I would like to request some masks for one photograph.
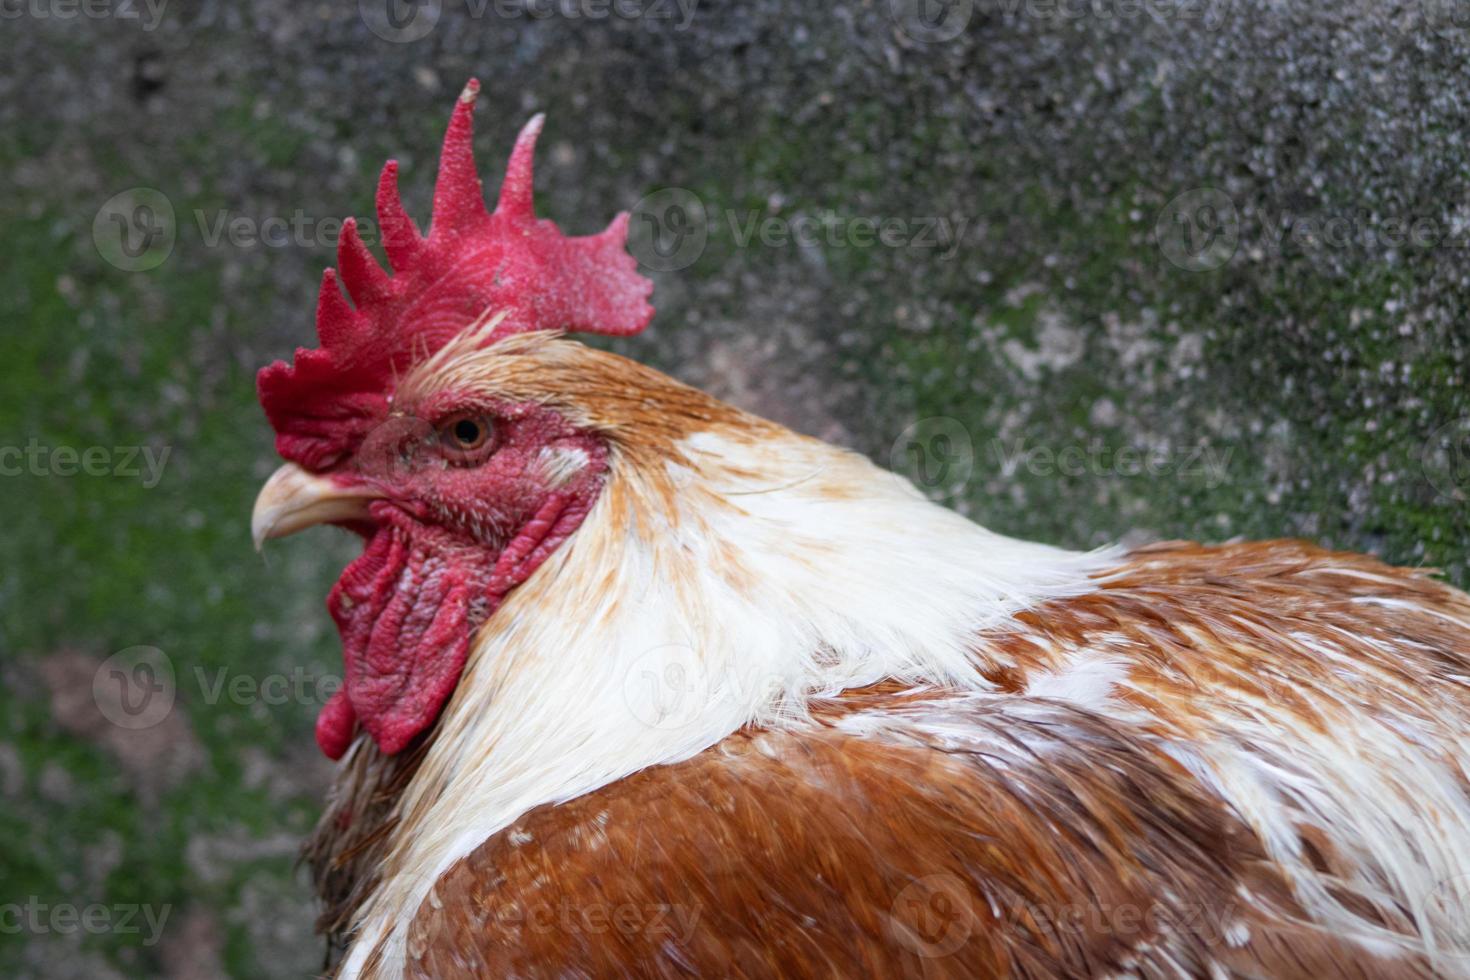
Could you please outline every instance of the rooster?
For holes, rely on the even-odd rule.
[[[472,158],[472,80],[448,123],[426,236],[404,211],[390,160],[376,192],[387,273],[348,220],[316,307],[320,347],[263,369],[257,387],[285,463],[261,490],[251,522],[256,544],[318,524],[340,525],[365,540],[326,600],[344,643],[344,688],[321,709],[315,737],[339,768],[324,816],[304,851],[321,897],[330,968],[340,977],[905,976],[1470,977],[1470,597],[1420,572],[1292,541],[1074,552],[994,534],[941,507],[864,458],[761,420],[627,359],[566,339],[569,330],[624,337],[647,326],[651,288],[625,250],[627,214],[593,237],[568,237],[532,212],[532,159],[540,115],[519,133],[494,210],[487,211]]]

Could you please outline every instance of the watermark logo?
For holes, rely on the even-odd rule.
[[[779,700],[788,683],[782,675],[740,669],[754,662],[754,658],[737,656],[712,665],[707,659],[687,644],[671,643],[651,648],[635,659],[624,676],[622,693],[626,707],[634,719],[651,728],[664,731],[676,731],[695,723],[708,712],[722,712],[738,706],[767,705]],[[711,654],[718,659],[728,652],[716,650]]]
[[[176,695],[176,678],[172,662],[163,651],[151,646],[134,646],[115,653],[100,665],[93,678],[93,698],[101,714],[118,727],[130,730],[148,729],[162,722],[172,710]]]
[[[1181,194],[1170,201],[1160,213],[1155,224],[1155,238],[1165,257],[1176,266],[1190,272],[1210,271],[1225,265],[1236,253],[1240,239],[1240,219],[1233,200],[1222,191],[1214,188],[1199,188]]]
[[[147,187],[135,187],[116,194],[104,203],[95,216],[92,231],[94,244],[100,256],[111,265],[125,272],[141,272],[156,268],[166,261],[173,251],[177,235],[174,209],[169,199],[158,190]]]
[[[646,268],[656,271],[675,271],[692,265],[704,252],[709,238],[709,224],[703,202],[694,194],[686,189],[676,187],[663,189],[643,197],[631,211],[628,246],[630,253]]]
[[[974,12],[974,0],[888,0],[890,16],[901,33],[919,43],[940,43],[950,41],[960,36],[968,27]]]
[[[1428,482],[1440,494],[1451,500],[1462,502],[1470,500],[1470,416],[1443,425],[1430,436],[1421,450],[1421,465]]]
[[[442,0],[358,0],[359,13],[364,22],[373,33],[384,40],[394,43],[409,43],[421,39],[429,34],[438,23],[442,14]]]
[[[906,476],[929,495],[941,496],[960,491],[967,485],[973,473],[975,461],[974,445],[968,430],[959,420],[948,417],[930,417],[916,421],[904,429],[890,450],[890,469]]]
[[[1417,26],[1447,40],[1460,41],[1470,38],[1470,0],[1411,0],[1417,14]]]
[[[962,948],[972,935],[977,925],[969,886],[958,876],[947,872],[923,876],[912,881],[900,891],[893,904],[890,925],[895,940],[921,957],[934,958],[949,956]]]
[[[1448,935],[1441,928],[1436,931],[1436,943],[1441,961],[1454,964],[1458,969],[1470,968],[1470,875],[1461,875],[1440,881],[1427,900],[1425,913],[1432,922],[1449,925]]]
[[[411,476],[421,467],[441,458],[427,450],[439,440],[438,432],[428,421],[413,415],[392,415],[374,427],[364,438],[356,453],[357,462],[362,475],[387,482]]]
[[[668,731],[678,730],[692,724],[709,705],[712,691],[711,680],[702,661],[691,648],[677,644],[670,644],[649,650],[636,659],[624,679],[623,694],[629,710],[637,720],[651,728]]]

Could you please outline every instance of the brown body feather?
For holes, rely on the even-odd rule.
[[[978,638],[978,667],[997,687],[993,696],[877,687],[822,705],[808,726],[783,731],[745,730],[683,763],[652,768],[566,803],[534,808],[443,875],[411,923],[407,961],[410,976],[848,976],[890,972],[908,976],[1431,976],[1429,966],[1415,956],[1377,959],[1311,922],[1250,824],[1157,744],[1159,735],[1200,739],[1231,705],[1204,691],[1292,700],[1306,724],[1330,726],[1339,701],[1470,714],[1470,599],[1420,574],[1290,541],[1214,548],[1173,543],[1137,551],[1087,595],[1047,603]],[[308,852],[330,909],[322,924],[338,931],[370,888],[382,840],[393,832],[392,795],[412,773],[414,757],[385,761],[360,745]],[[1132,665],[1118,695],[1140,708],[1138,725],[1026,693],[1035,679],[1082,650],[1125,649]],[[1305,853],[1325,872],[1340,860],[1318,828],[1298,826]],[[1412,933],[1408,912],[1369,908],[1360,913],[1392,932]],[[1353,671],[1314,654],[1312,636],[1328,638],[1357,665]]]
[[[1173,762],[1116,725],[1082,712],[1018,700],[955,708],[979,734],[980,745],[964,749],[898,725],[884,738],[855,737],[825,725],[804,733],[742,733],[687,763],[643,772],[604,791],[527,814],[441,879],[409,931],[409,976],[417,978],[516,976],[833,976],[1092,977],[1120,973],[1209,975],[1212,969],[1268,976],[1427,976],[1416,964],[1367,963],[1324,931],[1307,927],[1253,834]],[[947,710],[943,698],[904,710]]]

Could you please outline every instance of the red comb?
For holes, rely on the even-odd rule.
[[[549,329],[616,335],[631,335],[645,328],[654,311],[647,301],[653,284],[637,272],[635,260],[625,251],[628,214],[619,214],[601,234],[566,238],[550,220],[537,220],[533,210],[533,153],[544,117],[537,115],[523,127],[514,146],[494,213],[487,213],[472,153],[472,112],[479,85],[472,78],[458,99],[445,136],[433,200],[433,217],[428,236],[421,236],[398,196],[396,161],[388,161],[381,175],[376,200],[382,242],[394,274],[387,275],[364,244],[352,219],[345,221],[338,249],[338,271],[325,270],[317,306],[318,349],[298,348],[293,366],[279,360],[259,372],[259,398],[277,434],[278,453],[312,470],[330,466],[383,416],[394,381],[488,312],[507,314],[486,343],[510,334]],[[337,285],[338,274],[353,302],[350,306]]]

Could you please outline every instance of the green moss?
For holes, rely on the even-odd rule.
[[[41,696],[24,700],[0,686],[0,711],[11,722],[0,739],[14,746],[26,768],[26,802],[0,810],[0,829],[19,844],[0,855],[0,874],[10,892],[56,902],[183,906],[202,897],[224,908],[229,896],[198,881],[187,863],[189,844],[197,835],[270,836],[306,833],[320,804],[316,793],[280,802],[262,787],[243,787],[240,750],[247,746],[275,756],[309,743],[316,704],[291,702],[266,710],[225,697],[210,705],[197,677],[222,670],[259,677],[300,661],[316,672],[330,671],[338,656],[334,639],[322,631],[313,646],[293,638],[259,639],[257,597],[280,587],[280,574],[251,552],[247,518],[258,479],[254,467],[268,443],[253,397],[253,367],[199,349],[202,326],[214,321],[219,289],[215,276],[175,257],[154,273],[125,274],[106,265],[91,247],[90,229],[57,212],[5,217],[10,259],[0,267],[0,321],[25,328],[0,331],[0,428],[5,446],[102,447],[113,464],[135,445],[170,451],[157,486],[145,486],[145,475],[23,475],[0,478],[6,520],[0,523],[0,544],[9,568],[0,591],[0,635],[6,660]],[[202,750],[199,766],[156,800],[145,799],[108,750],[58,729],[36,669],[43,658],[70,648],[99,658],[140,643],[166,651],[177,672],[179,703]],[[141,949],[138,935],[105,934],[85,939],[128,974],[158,974],[157,949]],[[106,832],[119,835],[119,862],[101,882],[88,882],[78,861]],[[62,804],[30,799],[46,771],[67,774]],[[237,326],[229,319],[210,339],[226,345]],[[262,975],[248,957],[239,961],[237,976]],[[5,934],[0,949],[18,946],[33,937]],[[309,583],[314,596],[325,595],[329,574]],[[271,874],[290,877],[279,861]]]

